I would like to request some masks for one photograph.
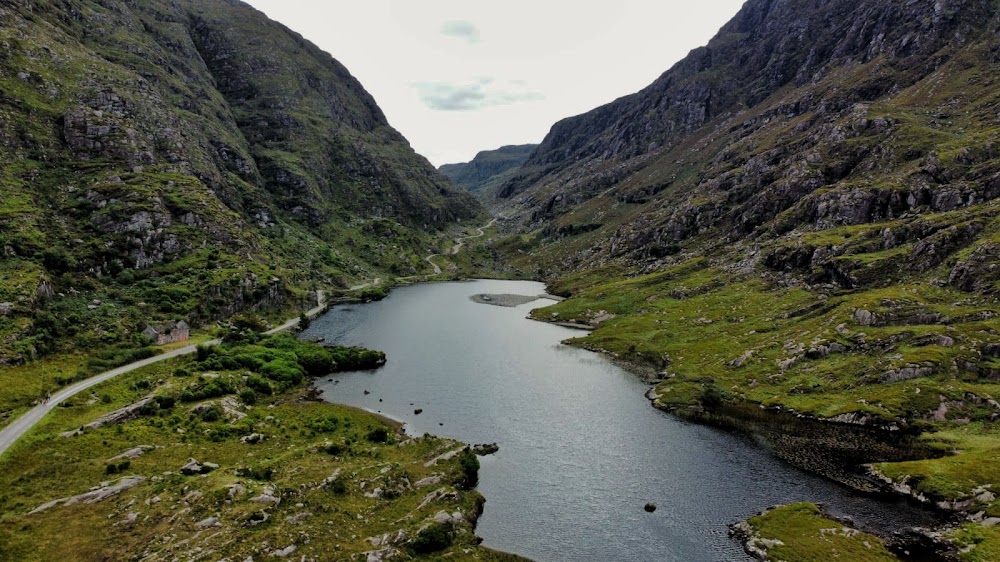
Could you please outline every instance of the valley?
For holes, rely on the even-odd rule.
[[[414,149],[348,68],[301,35],[238,0],[44,0],[0,5],[0,513],[0,560],[332,559],[581,560],[994,560],[1000,556],[1000,127],[1000,7],[995,0],[747,2],[717,34],[636,92],[555,123],[541,142],[479,151],[470,162],[435,166]],[[428,101],[426,83],[413,83],[426,103],[481,117],[492,107],[543,102],[545,96],[482,76],[472,91]],[[475,53],[486,39],[452,20],[439,33]]]

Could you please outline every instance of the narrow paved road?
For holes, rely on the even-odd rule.
[[[477,227],[478,234],[456,239],[456,245],[452,247],[450,251],[445,254],[434,254],[428,255],[425,259],[428,263],[432,265],[434,269],[434,276],[440,275],[442,272],[441,268],[431,259],[443,255],[456,255],[464,245],[466,240],[482,237],[484,234],[484,229],[488,228],[494,224],[498,219],[494,217],[491,221],[482,227]]]
[[[493,218],[491,221],[482,227],[477,228],[478,234],[460,238],[456,240],[456,245],[452,249],[451,254],[453,255],[457,254],[464,245],[466,240],[477,238],[484,236],[484,229],[488,228],[497,222],[497,218]]]
[[[57,391],[47,403],[39,405],[29,411],[0,431],[0,457],[7,450],[19,439],[39,422],[43,417],[60,403],[87,389],[125,373],[160,362],[196,352],[197,346],[191,345],[159,355],[132,363],[100,374]],[[323,291],[317,291],[319,306],[308,311],[307,315],[311,317],[321,313],[325,305],[325,296]],[[296,317],[265,333],[272,334],[297,326],[300,318]],[[202,345],[218,345],[221,340],[211,340]]]

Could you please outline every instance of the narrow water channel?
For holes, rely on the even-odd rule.
[[[707,561],[747,559],[740,547],[727,536],[727,525],[776,504],[807,500],[827,505],[830,511],[872,526],[890,520],[913,524],[930,523],[929,517],[918,510],[869,498],[785,464],[747,438],[682,421],[652,408],[644,397],[647,385],[599,355],[560,344],[580,332],[525,319],[530,309],[550,303],[546,300],[509,308],[473,303],[469,296],[481,293],[540,294],[545,286],[532,282],[486,280],[420,285],[397,289],[383,302],[337,307],[313,322],[304,337],[323,336],[327,341],[385,350],[389,362],[379,371],[338,374],[333,382],[324,379],[317,384],[326,400],[373,410],[406,422],[410,434],[430,433],[474,443],[499,443],[498,454],[482,458],[479,489],[488,500],[477,530],[485,545],[545,562],[566,560]],[[645,502],[654,502],[659,510],[651,514],[642,510]]]

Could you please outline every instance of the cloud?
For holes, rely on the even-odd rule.
[[[544,96],[537,92],[527,90],[523,82],[513,81],[501,86],[495,85],[492,79],[484,78],[472,83],[460,84],[445,82],[421,82],[414,84],[420,98],[430,109],[442,111],[469,111],[482,109],[487,107],[542,100]]]
[[[446,36],[462,39],[471,44],[475,44],[480,42],[480,33],[478,28],[471,22],[463,20],[452,20],[444,23],[441,28],[441,33]]]

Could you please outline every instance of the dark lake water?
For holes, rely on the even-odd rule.
[[[500,452],[482,459],[479,489],[488,500],[477,530],[486,546],[527,556],[538,561],[692,561],[747,560],[739,545],[727,537],[727,526],[775,504],[806,500],[826,504],[831,512],[873,525],[891,519],[922,523],[920,512],[866,497],[787,465],[747,438],[685,422],[653,409],[643,395],[649,386],[599,355],[560,344],[562,340],[579,335],[578,331],[525,319],[530,308],[552,304],[547,300],[510,309],[471,302],[469,296],[479,293],[539,294],[545,291],[541,283],[487,280],[419,285],[397,289],[383,302],[337,307],[313,323],[304,336],[323,336],[329,342],[377,348],[388,353],[388,363],[379,371],[337,374],[337,385],[324,379],[318,385],[327,400],[377,411],[405,422],[409,434],[431,433],[474,443],[499,443]],[[659,509],[650,515],[643,510],[645,502],[654,502]]]

